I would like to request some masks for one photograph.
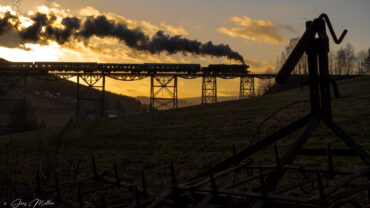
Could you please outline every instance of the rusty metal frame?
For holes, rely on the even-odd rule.
[[[239,98],[240,100],[247,99],[247,98],[255,96],[255,82],[254,77],[246,76],[241,76],[240,79],[240,85]]]
[[[178,78],[177,76],[159,75],[153,75],[154,76],[151,76],[150,101],[150,109],[151,111],[155,110],[168,109],[174,109],[178,108],[178,95],[177,86]]]
[[[201,102],[202,104],[213,103],[217,103],[217,76],[213,74],[207,74],[202,77],[202,94],[201,98],[202,98]]]
[[[105,116],[105,73],[97,74],[89,74],[83,73],[85,74],[77,74],[76,90],[76,120],[79,121],[87,119],[92,116],[94,118],[104,118]],[[97,104],[99,105],[99,109],[91,109],[91,104],[93,107]],[[87,86],[85,87],[81,87],[81,83]]]

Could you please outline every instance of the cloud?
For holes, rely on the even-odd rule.
[[[82,17],[87,16],[98,16],[103,15],[107,17],[109,19],[126,24],[129,29],[131,29],[140,28],[142,31],[151,36],[155,34],[158,30],[162,30],[166,33],[173,35],[178,35],[187,36],[190,34],[189,33],[182,25],[176,26],[171,25],[167,24],[163,21],[159,24],[161,25],[156,25],[147,21],[128,18],[114,13],[108,12],[101,12],[98,10],[92,7],[87,7],[80,9],[77,13],[78,15]]]
[[[228,19],[228,21],[233,23],[238,26],[230,28],[223,27],[219,27],[217,30],[218,32],[223,33],[231,37],[238,37],[246,39],[246,40],[262,42],[272,44],[284,44],[286,41],[281,32],[282,29],[291,32],[296,33],[296,30],[292,26],[282,23],[278,20],[273,21],[269,20],[261,20],[255,19],[245,16],[239,17],[235,16]]]
[[[167,31],[172,34],[176,35],[189,36],[188,30],[184,29],[184,27],[180,25],[176,27],[176,26],[169,25],[164,22],[161,22],[160,24],[161,30]]]
[[[276,71],[273,69],[275,69],[274,65],[268,61],[264,60],[248,59],[247,58],[246,63],[251,67],[247,70],[249,70],[253,73],[265,73],[267,71]]]
[[[283,29],[287,31],[295,34],[298,35],[298,32],[293,26],[283,23],[278,19],[277,19],[274,21],[278,28],[279,28]]]
[[[108,19],[125,24],[130,29],[140,28],[142,31],[149,35],[153,35],[159,30],[159,26],[153,24],[147,21],[127,18],[123,16],[114,13],[108,12],[101,12],[98,10],[92,7],[86,7],[77,11],[77,16],[83,17],[94,16],[99,16],[103,15],[107,17]]]

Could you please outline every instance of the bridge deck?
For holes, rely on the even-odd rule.
[[[200,64],[182,64],[160,63],[129,64],[111,63],[79,62],[9,62],[0,64],[0,75],[33,75],[37,76],[52,75],[69,77],[79,75],[104,75],[113,77],[122,76],[139,76],[140,78],[154,75],[173,76],[179,76],[185,78],[201,77],[206,75],[215,76],[222,78],[251,77],[266,79],[274,78],[277,74],[253,73],[248,70],[249,66],[247,65],[241,65],[211,64],[203,68]],[[292,78],[300,79],[307,76],[305,75],[292,75]],[[332,75],[332,77],[339,77],[350,76],[352,75]]]
[[[212,75],[224,78],[231,78],[244,76],[248,76],[268,78],[272,78],[276,75],[270,74],[253,74],[248,70],[249,66],[247,65],[235,65],[215,64],[211,64],[207,67],[203,67],[199,64],[171,64],[155,63],[133,64],[100,63],[89,62],[11,62],[7,63],[0,64],[0,74],[5,75],[25,74],[26,75],[56,75],[71,76],[84,74],[87,75],[101,75],[102,73],[108,76],[143,76],[143,77],[156,75],[181,76],[185,78],[194,77],[200,77],[206,75]]]

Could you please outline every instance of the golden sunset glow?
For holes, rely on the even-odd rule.
[[[25,62],[46,61],[59,61],[61,56],[63,56],[63,52],[60,50],[60,46],[54,43],[48,46],[41,46],[38,44],[24,44],[27,49],[27,50],[16,48],[11,49],[3,47],[0,47],[0,57],[1,57],[10,61],[19,62]]]
[[[218,12],[219,16],[210,17],[194,17],[200,14],[180,16],[167,10],[163,12],[161,8],[156,8],[160,13],[148,13],[148,9],[144,8],[139,12],[132,12],[126,8],[137,8],[134,2],[128,2],[120,8],[110,7],[105,7],[100,2],[84,3],[79,3],[74,6],[74,1],[40,1],[34,3],[28,2],[23,4],[21,9],[10,6],[8,2],[2,1],[0,5],[0,16],[3,17],[6,12],[19,16],[20,25],[17,27],[28,28],[34,23],[30,17],[38,12],[56,16],[55,22],[51,23],[53,27],[63,29],[62,19],[66,17],[77,17],[83,20],[90,16],[104,15],[110,20],[124,24],[130,29],[138,28],[150,37],[160,30],[169,35],[177,35],[204,42],[211,41],[216,44],[227,44],[244,56],[246,63],[250,66],[249,70],[256,73],[275,70],[274,63],[278,54],[283,51],[289,39],[299,35],[299,31],[304,31],[304,21],[291,21],[292,9],[286,5],[275,5],[270,12],[276,16],[264,15],[246,6],[244,10],[239,8],[234,12]],[[61,46],[54,40],[45,40],[48,44],[31,43],[23,44],[16,33],[6,33],[0,39],[3,44],[0,47],[0,57],[13,61],[54,61],[116,63],[199,63],[203,65],[225,63],[230,64],[239,63],[225,58],[217,58],[209,56],[186,54],[179,53],[170,55],[166,53],[156,54],[134,50],[126,46],[123,42],[113,38],[101,38],[94,36],[88,41],[76,40],[71,40]],[[144,79],[130,83],[121,82],[116,80],[107,81],[107,90],[131,96],[148,96],[148,80]],[[199,96],[200,82],[195,80],[180,80],[181,90],[178,97],[194,97]],[[238,94],[235,88],[239,80],[225,80],[219,79],[219,96],[237,96]],[[308,15],[293,14],[302,19]],[[260,9],[265,8],[265,3],[260,2]],[[223,10],[222,6],[216,8],[209,4],[215,10]],[[233,7],[233,3],[223,6],[224,8]],[[172,10],[180,12],[177,7]],[[42,27],[44,33],[46,28]]]

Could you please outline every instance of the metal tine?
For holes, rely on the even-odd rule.
[[[121,187],[120,182],[120,180],[118,172],[117,166],[118,165],[114,164],[114,173],[116,181],[116,184],[119,189]]]
[[[59,183],[57,174],[55,171],[55,182],[56,194],[56,198],[59,199],[61,198],[61,195]]]
[[[213,171],[212,166],[211,166],[209,170],[210,174],[210,180],[212,187],[212,188],[214,195],[218,195],[218,188],[215,180]]]
[[[227,195],[227,199],[224,206],[225,207],[229,208],[233,208],[234,206],[233,197],[231,195]]]
[[[319,194],[320,198],[319,197],[320,203],[320,205],[325,205],[323,206],[327,205],[327,201],[325,195],[323,186],[320,174],[319,172],[316,172],[317,178],[317,185],[319,190]]]
[[[174,206],[172,207],[177,207],[179,199],[179,195],[178,190],[177,181],[175,173],[174,166],[173,162],[171,160],[170,164],[171,174],[171,179],[172,187],[174,196],[173,203],[174,201]]]
[[[92,166],[94,175],[96,178],[97,180],[98,175],[96,165],[95,157],[92,157]]]
[[[175,174],[174,165],[172,161],[170,162],[171,176],[171,180],[173,187],[177,187],[177,182]]]
[[[237,153],[236,146],[234,143],[232,146],[233,155],[234,157]]]
[[[136,203],[137,207],[141,207],[141,205],[140,196],[137,188],[135,185],[135,195]]]
[[[275,160],[278,168],[280,169],[281,167],[281,162],[278,150],[278,148],[275,142],[273,144],[275,156]]]
[[[235,157],[237,153],[236,146],[235,144],[232,145],[233,157]],[[238,172],[239,174],[239,169],[236,169],[234,173],[233,182],[235,182],[237,178]],[[240,163],[236,162],[233,164],[237,165]]]
[[[80,186],[78,186],[78,199],[80,207],[81,208],[83,208],[84,207],[84,203],[83,202],[81,190]]]
[[[259,175],[261,187],[260,188],[263,195],[264,198],[266,194],[265,191],[265,184],[263,172],[263,169],[260,164],[259,171]]]
[[[107,208],[107,205],[104,197],[101,198],[102,204],[102,208]]]
[[[74,173],[74,177],[72,178],[76,179],[78,174],[81,163],[81,160],[83,159],[80,158],[77,163]]]
[[[332,153],[330,145],[330,143],[328,143],[327,146],[327,153],[328,163],[329,175],[331,179],[334,179],[335,174],[333,162]]]
[[[232,154],[233,158],[237,155],[237,151],[236,146],[234,143],[232,146],[232,150],[233,156]],[[239,162],[234,162],[235,165],[239,164]]]
[[[143,190],[143,193],[146,198],[148,195],[147,189],[145,175],[143,170],[141,173],[142,186]]]
[[[42,191],[41,182],[40,175],[40,171],[41,170],[37,169],[36,174],[36,192],[40,198],[41,196],[42,198]]]

